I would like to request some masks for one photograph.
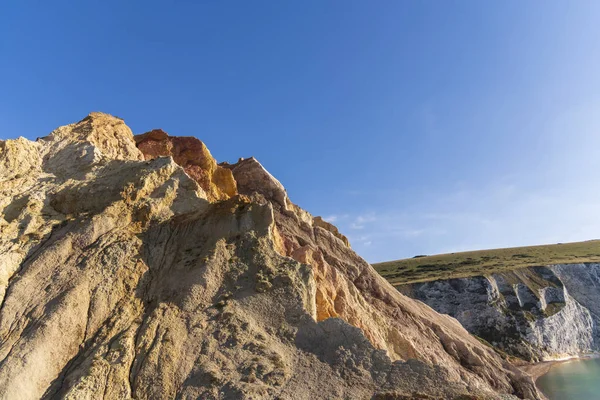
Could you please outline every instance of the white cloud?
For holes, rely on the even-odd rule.
[[[335,223],[341,221],[346,220],[350,217],[349,216],[348,214],[332,214],[330,215],[324,216],[323,219],[324,220],[330,223]]]
[[[371,212],[350,216],[338,224],[341,231],[350,234],[349,238],[355,250],[369,261],[374,262],[410,257],[419,254],[433,254],[491,248],[586,240],[600,237],[600,197],[594,195],[595,188],[589,185],[567,190],[530,190],[516,185],[492,184],[482,188],[463,188],[445,196],[439,196],[411,212],[392,208],[376,214]],[[361,233],[353,236],[352,231]]]
[[[336,223],[334,222],[338,221],[339,217],[338,215],[331,215],[323,217],[324,220],[331,223]]]
[[[369,209],[359,209],[337,222],[342,233],[349,234],[349,239],[357,252],[371,262],[383,261],[423,254],[433,254],[479,249],[587,240],[600,238],[600,200],[598,171],[600,167],[600,117],[597,112],[600,102],[574,108],[524,127],[528,140],[515,140],[514,146],[529,145],[524,151],[506,154],[510,162],[488,170],[496,175],[482,176],[475,174],[449,185],[445,181],[442,189],[432,185],[422,192],[412,191],[410,187],[401,190],[388,187],[370,197],[390,201],[366,204]],[[424,120],[435,134],[435,114],[426,112]],[[394,205],[395,198],[402,200]]]

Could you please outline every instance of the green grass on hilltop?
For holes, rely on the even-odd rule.
[[[534,266],[541,266],[553,264],[595,262],[600,262],[600,240],[592,240],[583,242],[510,248],[464,252],[429,256],[418,256],[413,258],[373,264],[374,268],[385,278],[394,285],[435,280],[483,275]]]

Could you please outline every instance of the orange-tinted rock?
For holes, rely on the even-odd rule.
[[[314,225],[322,228],[328,231],[341,240],[342,240],[346,246],[350,247],[350,243],[345,235],[341,234],[336,226],[322,219],[322,217],[318,216],[313,218],[313,223]]]
[[[502,391],[511,391],[518,396],[526,398],[537,398],[531,381],[508,362],[502,360],[490,349],[484,347],[467,333],[456,321],[440,315],[421,303],[415,302],[399,293],[349,247],[348,241],[335,226],[317,217],[313,217],[289,200],[282,185],[253,158],[226,166],[233,171],[240,192],[252,196],[258,194],[258,198],[271,203],[277,228],[276,247],[277,251],[311,267],[315,283],[315,309],[314,316],[321,324],[338,318],[360,329],[366,338],[377,348],[383,350],[394,360],[404,360],[417,359],[429,364],[443,366],[451,379],[470,379],[475,376]]]
[[[194,137],[171,137],[165,132],[160,129],[156,129],[149,132],[134,136],[137,146],[147,160],[163,156],[172,156],[175,162],[184,168],[187,174],[195,180],[206,193],[208,200],[212,201],[225,200],[237,194],[237,187],[233,175],[229,169],[219,166],[203,142]]]
[[[264,196],[267,200],[275,202],[287,210],[289,201],[284,186],[274,177],[253,157],[246,159],[241,159],[235,164],[230,164],[222,163],[224,167],[232,171],[238,186],[239,192],[248,195],[255,193],[259,193]]]

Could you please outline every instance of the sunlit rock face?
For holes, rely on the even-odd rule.
[[[158,157],[171,156],[177,164],[183,167],[186,173],[198,183],[211,201],[228,199],[237,194],[236,183],[231,173],[228,169],[218,166],[208,149],[201,141],[194,137],[171,137],[159,128],[134,137],[137,145],[147,161]]]
[[[347,239],[331,226],[291,203],[283,186],[253,158],[220,167],[199,139],[171,137],[158,130],[135,137],[120,118],[94,112],[80,122],[62,127],[34,142],[23,139],[0,141],[0,399],[66,398],[71,399],[192,399],[435,398],[540,398],[530,378],[468,333],[457,321],[397,292],[349,247]]]
[[[439,312],[453,316],[470,332],[484,339],[494,346],[514,356],[534,361],[574,356],[600,350],[600,332],[598,328],[600,317],[600,264],[569,264],[517,269],[510,272],[465,278],[434,281],[399,286],[400,291],[424,302]]]

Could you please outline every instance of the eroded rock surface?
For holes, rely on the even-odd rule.
[[[290,202],[282,185],[253,158],[220,168],[202,143],[195,138],[174,138],[156,130],[135,138],[120,119],[95,112],[79,123],[59,128],[36,143],[23,139],[0,142],[0,399],[66,398],[71,399],[332,399],[411,398],[450,399],[540,398],[530,378],[468,333],[455,319],[442,315],[396,291],[351,249],[342,234]]]
[[[523,268],[508,272],[467,278],[453,279],[403,285],[397,287],[400,291],[424,302],[439,312],[456,317],[467,330],[509,354],[530,361],[537,361],[568,357],[600,351],[600,296],[597,291],[600,284],[600,264],[573,264]]]
[[[171,137],[159,128],[146,133],[135,136],[135,142],[147,160],[163,156],[171,156],[178,165],[182,166],[188,175],[198,182],[198,183],[206,193],[207,198],[212,201],[217,200],[225,200],[237,194],[236,183],[230,171],[226,168],[219,166],[205,145],[195,137]]]

